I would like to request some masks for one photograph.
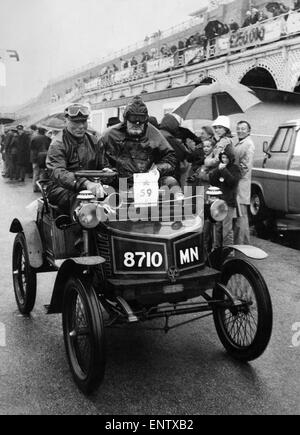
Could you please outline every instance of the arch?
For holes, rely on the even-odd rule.
[[[293,92],[298,93],[300,93],[300,76],[299,76],[295,84],[295,86],[293,90]]]
[[[264,66],[253,66],[250,68],[248,70],[240,80],[241,84],[248,86],[262,87],[274,89],[278,89],[276,81],[271,71]]]
[[[238,81],[242,84],[249,86],[264,87],[268,87],[274,89],[279,89],[280,87],[275,73],[272,67],[271,67],[265,62],[256,62],[248,66],[239,77]]]
[[[213,78],[209,76],[208,76],[204,78],[200,81],[200,84],[211,84],[215,82],[216,80]]]

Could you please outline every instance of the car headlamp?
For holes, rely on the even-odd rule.
[[[82,207],[78,208],[76,212],[79,223],[85,228],[89,229],[96,228],[100,222],[99,218],[98,218],[96,210],[97,210],[97,204],[91,203],[89,204],[84,204]]]
[[[217,199],[211,206],[210,211],[211,216],[214,221],[219,222],[223,221],[227,216],[228,212],[228,207],[225,201]]]

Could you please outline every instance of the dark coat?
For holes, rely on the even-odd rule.
[[[222,199],[226,202],[228,206],[232,207],[236,207],[237,188],[239,181],[241,178],[241,172],[239,167],[234,164],[234,157],[230,157],[230,162],[227,167],[221,170],[218,167],[209,173],[209,180],[212,186],[218,187],[223,191]]]
[[[101,138],[99,143],[102,150],[102,166],[115,169],[118,173],[120,178],[127,178],[129,184],[132,182],[134,173],[139,173],[148,172],[151,168],[153,164],[156,164],[161,176],[173,175],[176,163],[176,157],[173,149],[165,139],[158,129],[149,123],[142,137],[133,138],[129,136],[126,131],[126,126],[122,123],[111,128],[106,131]]]
[[[87,133],[85,135],[83,140],[79,141],[69,133],[67,129],[65,129],[57,135],[56,135],[49,148],[46,160],[46,164],[51,182],[49,186],[49,191],[55,192],[57,188],[61,190],[61,188],[74,192],[78,192],[82,190],[84,182],[88,179],[82,178],[77,181],[74,172],[81,170],[94,170],[101,169],[100,154],[99,146],[95,137]]]
[[[180,163],[187,159],[190,153],[188,149],[182,140],[178,138],[179,130],[179,123],[175,117],[170,114],[166,114],[162,120],[160,127],[161,132],[165,138],[169,143],[175,152],[176,157],[176,161],[175,178],[179,181],[181,176],[180,169]]]
[[[27,167],[28,163],[29,163],[28,159],[29,153],[30,139],[28,135],[24,132],[17,138],[17,164],[21,166]]]
[[[51,141],[47,136],[39,134],[37,134],[31,139],[30,146],[30,159],[31,163],[39,163],[39,157],[38,157],[40,153],[45,153],[49,148]]]

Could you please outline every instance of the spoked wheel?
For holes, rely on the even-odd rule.
[[[224,303],[215,306],[213,312],[216,329],[219,337],[226,350],[235,358],[242,361],[250,361],[259,357],[265,350],[271,338],[273,317],[271,300],[266,283],[258,270],[253,265],[242,259],[233,259],[224,264],[221,277],[221,284],[225,285],[227,289],[233,297],[234,304],[230,302],[229,296],[219,288],[215,288],[213,294],[213,299],[220,300]]]
[[[15,297],[19,310],[22,314],[27,315],[31,312],[34,306],[36,297],[36,271],[30,266],[28,252],[25,237],[23,233],[18,233],[16,236],[13,247],[13,256],[12,260],[13,272],[13,281]]]
[[[65,289],[63,307],[63,328],[65,345],[69,363],[74,380],[82,392],[86,394],[90,394],[98,388],[104,376],[105,366],[105,345],[104,328],[102,311],[93,288],[91,285],[78,278],[70,278],[67,283]]]

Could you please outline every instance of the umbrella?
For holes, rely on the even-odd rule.
[[[65,126],[65,115],[62,111],[58,113],[54,114],[46,117],[39,121],[37,124],[42,127],[47,129],[48,130],[62,130]],[[88,127],[87,132],[99,138],[100,138],[100,133],[96,130],[90,127]]]
[[[13,123],[15,120],[15,119],[5,116],[1,116],[0,114],[0,125],[3,124],[1,125],[9,124]]]
[[[48,116],[39,121],[38,124],[47,129],[49,129],[60,130],[64,128],[65,124],[65,117],[64,113],[57,113],[50,116]]]
[[[193,90],[173,112],[185,120],[190,119],[203,119],[214,120],[220,115],[228,115],[246,112],[248,109],[261,102],[255,95],[254,91],[244,85],[238,84],[234,84],[227,82],[216,82],[210,85],[202,85]]]

